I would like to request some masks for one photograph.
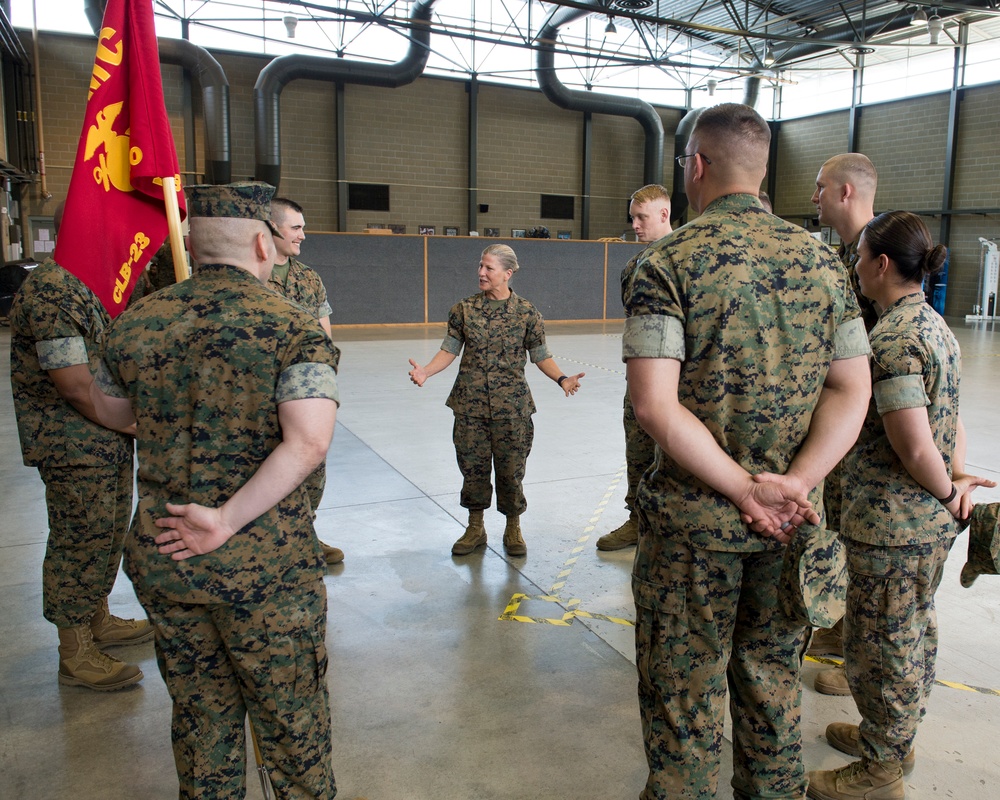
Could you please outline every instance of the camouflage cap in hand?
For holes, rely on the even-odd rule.
[[[967,560],[961,571],[960,580],[962,587],[969,588],[979,575],[993,575],[1000,574],[1000,502],[974,505],[971,516]]]
[[[247,181],[220,185],[199,185],[185,186],[187,201],[187,212],[189,217],[254,219],[265,222],[273,235],[279,238],[283,238],[271,220],[270,200],[276,188],[264,182],[253,182]]]

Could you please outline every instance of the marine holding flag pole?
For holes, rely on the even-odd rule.
[[[169,240],[171,247],[175,278],[177,282],[185,281],[190,275],[181,229],[181,220],[177,198],[180,191],[179,183],[174,176],[163,178],[163,194],[169,228]]]
[[[180,185],[178,160],[164,101],[153,13],[153,0],[108,0],[99,36],[82,131],[54,257],[58,263],[91,287],[113,318],[124,309],[139,275],[173,228],[171,237],[176,273],[178,269],[178,251],[183,251],[180,235],[180,221],[187,208]],[[174,222],[168,222],[168,210],[176,208]],[[187,277],[186,262],[178,278]]]

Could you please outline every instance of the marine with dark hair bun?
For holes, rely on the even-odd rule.
[[[922,280],[942,269],[947,254],[943,245],[934,245],[922,220],[911,212],[897,211],[876,216],[861,233],[855,270],[861,292],[883,310],[870,334],[873,395],[861,434],[843,462],[844,482],[853,489],[844,496],[841,536],[847,550],[849,579],[844,629],[846,678],[862,718],[861,724],[835,723],[827,727],[826,737],[833,746],[860,759],[840,769],[810,772],[808,796],[820,800],[876,797],[880,800],[902,800],[906,794],[901,767],[909,754],[934,681],[936,646],[934,596],[961,521],[970,517],[972,489],[995,482],[965,473],[965,433],[959,415],[960,353],[958,343],[943,319],[925,302]]]

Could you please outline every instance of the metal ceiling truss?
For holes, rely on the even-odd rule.
[[[806,0],[557,0],[543,3],[520,0],[439,0],[433,11],[431,45],[432,70],[518,82],[531,82],[531,59],[508,58],[498,66],[498,53],[538,49],[537,36],[551,20],[574,9],[582,19],[560,26],[557,67],[569,83],[605,89],[617,81],[635,88],[634,70],[652,67],[686,89],[703,85],[708,77],[727,79],[756,73],[777,82],[796,69],[857,69],[863,57],[877,50],[905,52],[928,44],[927,28],[909,25],[916,9],[939,15],[946,24],[942,46],[956,45],[955,24],[1000,18],[1000,0],[956,3],[888,0],[845,0],[835,3]],[[178,21],[185,30],[239,31],[263,44],[265,52],[288,52],[289,40],[280,36],[282,16],[290,14],[298,18],[301,29],[317,27],[323,35],[308,42],[294,42],[297,52],[391,62],[398,53],[372,54],[361,47],[371,28],[381,28],[409,38],[409,0],[342,0],[338,2],[294,0],[155,0],[156,14]],[[610,20],[617,21],[618,37],[614,39],[603,31]]]

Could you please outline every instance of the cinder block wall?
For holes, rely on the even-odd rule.
[[[462,233],[467,233],[468,141],[467,96],[462,82],[442,80],[419,80],[414,83],[394,89],[347,85],[345,93],[347,172],[345,179],[351,182],[386,184],[390,186],[390,212],[347,211],[348,231],[360,231],[370,224],[406,225],[406,233],[417,233],[417,225],[433,225],[441,235],[444,225],[459,227]],[[328,147],[336,147],[332,136]]]
[[[948,125],[948,95],[933,95],[868,107],[863,110],[859,128],[859,150],[870,158],[879,172],[879,183],[875,205],[876,211],[899,209],[922,210],[941,208],[944,180],[944,162]]]
[[[468,98],[465,81],[423,77],[407,87],[388,89],[349,85],[345,89],[347,180],[390,184],[391,212],[348,212],[348,230],[358,231],[370,223],[403,225],[413,234],[422,224],[468,232]],[[478,130],[478,203],[490,205],[490,212],[478,216],[477,229],[497,228],[504,237],[514,228],[548,227],[554,237],[560,229],[580,237],[584,114],[558,109],[538,91],[480,83]],[[1000,207],[1000,154],[994,144],[1000,125],[1000,83],[964,90],[960,116],[954,208],[964,212],[953,217],[947,315],[971,314],[978,281],[979,237],[1000,236],[998,215],[976,212]],[[859,118],[859,149],[871,157],[881,173],[876,211],[897,207],[929,212],[941,208],[948,106],[946,93],[865,107]],[[336,90],[333,84],[305,80],[290,82],[281,95],[282,193],[302,201],[311,230],[336,230],[338,216],[336,158]],[[50,201],[41,198],[36,184],[25,191],[24,215],[49,215],[66,191],[79,137],[95,49],[93,37],[40,34],[42,105]],[[625,230],[626,198],[643,182],[643,130],[632,118],[592,116],[591,237],[618,236]],[[777,214],[797,222],[816,214],[809,200],[818,168],[828,157],[847,149],[848,114],[841,111],[782,123],[779,130],[775,201]],[[266,58],[215,52],[230,82],[233,180],[254,175],[253,87]],[[181,69],[163,66],[165,95],[182,170],[186,162]],[[205,155],[200,86],[192,86],[196,174],[183,174],[185,182],[201,181]],[[540,194],[573,195],[575,220],[548,220],[540,217]],[[660,108],[666,135],[662,182],[669,186],[674,168],[672,135],[684,111]],[[938,218],[928,220],[935,238],[941,232]]]
[[[480,233],[486,227],[499,228],[501,236],[511,236],[511,229],[528,229],[544,225],[554,238],[559,230],[573,230],[575,238],[579,236],[581,174],[583,139],[582,114],[557,108],[539,92],[492,85],[481,86],[479,102],[479,201],[490,205],[490,211],[480,219]],[[540,215],[540,194],[575,196],[574,208],[575,220],[543,220]]]
[[[845,151],[848,134],[848,112],[834,112],[829,114],[781,122],[778,138],[778,150],[776,174],[777,188],[772,199],[776,215],[799,223],[804,218],[815,217],[816,211],[810,199],[816,187],[815,181],[819,168],[828,158]]]
[[[967,89],[964,93],[960,108],[953,207],[959,209],[1000,209],[1000,156],[997,145],[1000,126],[1000,87],[994,85]],[[1000,235],[1000,220],[996,213],[989,216],[972,213],[953,218],[950,242],[951,257],[947,312],[959,315],[970,313],[979,296],[979,263],[981,256],[980,237],[995,239]]]

